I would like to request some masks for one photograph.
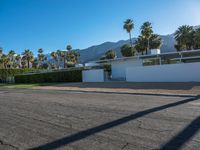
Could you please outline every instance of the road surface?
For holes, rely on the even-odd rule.
[[[33,149],[44,149],[91,150],[119,150],[162,149],[190,149],[197,150],[200,146],[200,97],[192,95],[168,94],[140,94],[113,93],[77,92],[45,90],[6,89],[0,89],[0,150]]]

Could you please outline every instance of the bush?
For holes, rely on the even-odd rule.
[[[131,45],[127,44],[126,44],[122,46],[121,49],[121,53],[123,57],[130,57],[135,55],[135,50]]]
[[[81,82],[82,80],[82,70],[71,70],[69,71],[61,71],[53,72],[33,74],[21,75],[16,75],[15,78],[15,83],[44,83],[61,82]]]
[[[10,78],[12,78],[16,75],[25,73],[30,72],[35,72],[40,70],[30,69],[0,69],[0,79],[3,83],[3,81],[6,82],[8,78],[12,77]]]

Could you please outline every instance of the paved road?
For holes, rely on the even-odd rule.
[[[197,150],[200,146],[200,100],[198,96],[163,95],[155,94],[146,95],[138,94],[123,94],[85,93],[58,91],[42,90],[0,89],[0,150],[31,149],[46,149],[93,150],[97,149],[108,150],[119,150],[162,149],[192,149]]]

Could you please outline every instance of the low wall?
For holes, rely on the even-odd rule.
[[[152,66],[134,67],[130,67],[126,69],[126,81],[131,82],[200,82],[200,64],[199,62],[197,63],[186,63],[176,64],[164,65]]]
[[[128,59],[128,58],[125,60],[118,60],[111,62],[112,78],[115,79],[125,79],[126,77],[126,68],[133,67],[143,66],[142,65],[142,60],[140,59]]]
[[[98,69],[94,70],[86,70],[82,71],[82,81],[85,82],[104,82],[104,70],[102,69]]]

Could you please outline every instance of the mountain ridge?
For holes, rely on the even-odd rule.
[[[122,57],[120,50],[120,47],[125,44],[128,44],[129,42],[129,40],[120,40],[116,42],[105,42],[101,44],[92,46],[85,49],[79,50],[78,51],[80,54],[80,62],[83,63],[90,61],[92,61],[100,59],[105,53],[106,52],[111,49],[115,51],[117,56],[118,57]],[[161,48],[161,53],[170,52],[171,52],[175,51],[174,44],[175,44],[175,40],[174,40],[173,36],[169,35],[163,36],[162,34],[161,36],[163,43],[162,47]],[[134,41],[137,39],[135,38],[131,39]]]

